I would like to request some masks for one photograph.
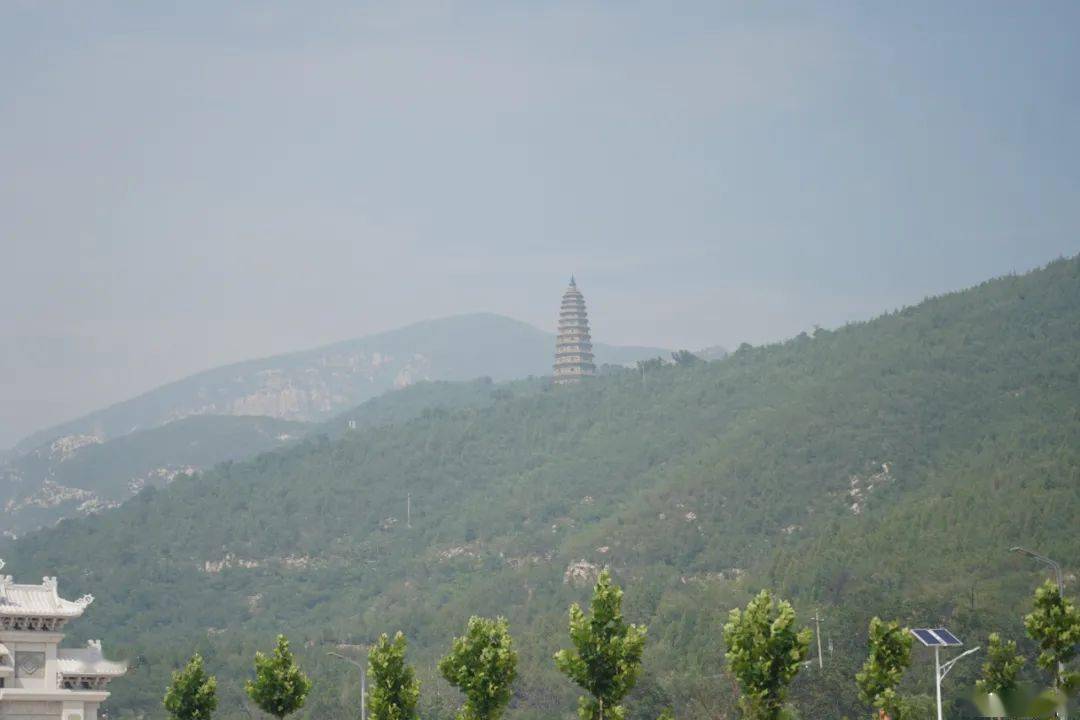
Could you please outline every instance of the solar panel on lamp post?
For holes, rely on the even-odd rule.
[[[935,665],[935,679],[937,720],[943,720],[943,714],[941,696],[941,682],[956,663],[962,658],[979,650],[978,646],[964,652],[948,661],[942,666],[939,650],[943,647],[957,647],[962,646],[962,641],[945,628],[919,628],[910,630],[911,634],[923,645],[934,649]]]
[[[326,654],[337,658],[353,665],[360,670],[361,684],[361,720],[366,720],[366,666],[360,662],[335,652],[329,652]]]
[[[1050,558],[1023,547],[1019,546],[1010,547],[1010,552],[1020,553],[1029,556],[1037,561],[1047,565],[1054,569],[1060,597],[1064,600],[1064,589],[1063,576],[1061,567],[1057,562]],[[1059,687],[1062,678],[1064,674],[1064,664],[1059,661],[1057,671],[1057,676],[1055,680],[1055,687]],[[1067,720],[1067,709],[1063,706],[1060,712],[1061,720]]]

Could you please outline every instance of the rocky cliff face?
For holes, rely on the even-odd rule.
[[[379,393],[390,388],[401,388],[422,380],[432,380],[432,363],[430,358],[418,353],[402,358],[378,352],[353,352],[316,356],[308,362],[295,367],[275,367],[259,370],[250,375],[238,374],[233,383],[246,388],[233,396],[221,387],[209,385],[200,389],[195,397],[204,403],[175,409],[172,419],[191,415],[214,414],[263,416],[300,421],[309,421],[324,418],[355,405],[358,398]]]

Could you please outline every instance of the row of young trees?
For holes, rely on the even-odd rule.
[[[582,720],[624,720],[623,701],[638,679],[647,631],[644,626],[625,623],[621,609],[623,592],[606,570],[598,577],[588,614],[576,603],[570,607],[569,637],[573,648],[558,651],[553,658],[558,669],[587,693],[579,698],[578,716]],[[723,630],[728,668],[740,687],[739,707],[746,720],[782,720],[795,716],[786,703],[787,688],[807,659],[812,632],[798,628],[793,606],[763,589],[744,609],[732,609]],[[506,619],[473,617],[437,667],[444,678],[464,695],[458,720],[498,720],[508,706],[517,674],[517,656]],[[879,720],[908,720],[916,711],[896,690],[911,661],[912,635],[906,627],[874,617],[868,627],[869,656],[855,677],[863,701],[876,709]],[[1063,670],[1080,648],[1080,611],[1050,582],[1036,589],[1033,611],[1025,617],[1025,629],[1039,647],[1038,666],[1052,673],[1054,688],[1070,693],[1080,689],[1080,674]],[[391,638],[384,633],[369,650],[367,709],[372,720],[416,720],[421,684],[406,659],[407,641],[400,631]],[[312,683],[298,666],[283,635],[271,655],[255,654],[255,678],[246,683],[247,695],[258,708],[279,720],[301,708]],[[202,659],[197,653],[183,670],[175,672],[163,702],[173,720],[209,720],[216,707],[216,679],[205,672]],[[977,689],[982,694],[1006,697],[1018,690],[1020,673],[1025,662],[1013,641],[1004,641],[996,634],[990,634],[987,657]]]
[[[249,697],[258,708],[279,720],[302,708],[311,687],[311,681],[299,667],[289,648],[289,641],[279,634],[274,652],[269,657],[258,651],[255,657],[255,678],[246,683],[245,688]],[[173,673],[172,681],[165,694],[163,704],[170,717],[179,720],[209,720],[217,707],[217,678],[206,674],[202,657],[196,653],[182,670]]]
[[[639,673],[647,629],[643,626],[625,623],[621,610],[623,592],[606,570],[598,577],[588,614],[576,603],[570,607],[569,635],[573,648],[560,650],[553,659],[560,671],[588,693],[578,700],[580,720],[622,720],[625,714],[621,701],[635,685]],[[517,657],[506,619],[471,617],[464,635],[455,639],[450,652],[439,663],[439,671],[445,679],[463,693],[465,700],[458,713],[459,720],[499,720],[511,698],[511,687],[517,675]],[[406,640],[399,631],[392,640],[384,633],[369,652],[369,678],[372,689],[367,700],[371,720],[410,720],[416,717],[419,682],[405,660]]]
[[[570,609],[570,638],[573,648],[559,651],[553,659],[559,669],[588,693],[578,701],[581,720],[624,720],[622,700],[634,686],[639,674],[646,633],[644,626],[625,623],[621,610],[623,591],[604,570],[597,581],[588,615],[576,602]],[[455,638],[450,651],[437,666],[444,679],[461,691],[465,699],[458,713],[459,720],[499,720],[510,701],[512,685],[517,676],[517,656],[506,619],[475,617],[469,619],[464,636]],[[367,709],[372,720],[412,720],[416,718],[421,684],[406,659],[407,640],[400,631],[392,638],[383,633],[369,651]],[[255,679],[246,683],[247,695],[258,708],[279,720],[302,708],[312,683],[299,667],[284,636],[279,636],[272,655],[255,654]],[[206,673],[202,657],[196,654],[182,670],[175,672],[164,698],[163,705],[173,720],[209,720],[217,707],[217,679]]]

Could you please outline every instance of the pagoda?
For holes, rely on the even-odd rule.
[[[595,374],[595,367],[588,321],[584,298],[572,275],[569,285],[562,298],[554,366],[554,380],[556,384],[565,384],[579,382],[581,378]]]
[[[61,630],[69,620],[80,617],[94,599],[90,594],[73,601],[60,597],[56,577],[45,577],[39,585],[14,583],[11,576],[0,576],[0,718],[15,720],[97,720],[99,706],[110,694],[104,689],[109,681],[127,672],[126,663],[105,660],[99,640],[90,640],[85,648],[70,649],[58,647],[64,636]]]

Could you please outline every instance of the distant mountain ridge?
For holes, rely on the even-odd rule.
[[[255,415],[295,421],[321,421],[393,388],[404,387],[421,380],[467,380],[486,375],[497,381],[549,374],[554,348],[554,335],[523,322],[496,314],[476,313],[419,322],[398,329],[307,350],[236,363],[204,371],[57,426],[34,433],[14,446],[12,455],[21,455],[64,437],[90,436],[103,441],[193,415]],[[597,363],[623,364],[669,352],[661,348],[596,345]]]

